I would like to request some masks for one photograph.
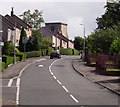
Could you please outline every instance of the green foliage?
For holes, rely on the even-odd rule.
[[[12,42],[11,41],[7,41],[3,43],[5,44],[4,45],[2,49],[2,53],[8,55],[12,52],[14,52],[14,46]],[[17,50],[17,49],[16,48],[16,50]]]
[[[25,11],[22,15],[19,16],[23,17],[23,21],[24,21],[30,25],[31,25],[33,29],[39,29],[41,27],[41,23],[45,22],[44,21],[43,16],[42,18],[43,11],[40,11],[36,9],[36,11],[35,9],[33,13],[29,10]]]
[[[50,55],[50,54],[54,49],[52,47],[48,47],[46,54],[46,55]]]
[[[5,68],[5,63],[4,62],[0,62],[0,71],[4,70]]]
[[[42,42],[41,49],[46,49],[50,46],[51,40],[49,37],[42,37],[42,41],[40,42]]]
[[[24,52],[24,44],[22,43],[22,39],[23,37],[27,37],[27,35],[24,29],[25,28],[22,28],[20,36],[19,45],[19,51]]]
[[[111,45],[110,49],[110,53],[120,53],[120,37],[116,39],[115,39]]]
[[[33,50],[36,51],[40,51],[40,50],[42,46],[42,35],[40,31],[38,30],[33,30]]]
[[[37,57],[43,56],[42,55],[42,51],[32,51],[30,52],[26,52],[26,58]]]
[[[75,55],[79,55],[80,52],[78,50],[74,49],[72,49],[73,53],[71,54]]]
[[[60,51],[61,54],[64,55],[73,55],[73,52],[71,48],[61,48]]]
[[[105,30],[101,29],[102,30],[97,30],[86,38],[86,43],[87,47],[86,48],[88,52],[95,52],[93,53],[100,52],[109,53],[109,50],[112,43],[114,39],[115,39],[120,36],[119,33],[120,35],[120,31],[118,30],[116,29],[118,29],[120,25],[116,26],[113,27],[115,28],[109,28]]]
[[[83,43],[84,39],[78,36],[79,37],[75,37],[74,40],[74,48],[77,50],[82,50],[83,48]]]
[[[2,62],[6,63],[5,64],[5,66],[6,68],[9,64],[14,63],[14,57],[12,56],[3,56],[2,58]],[[20,59],[20,57],[16,57],[16,61],[19,61]]]
[[[112,27],[114,25],[115,25],[120,22],[120,1],[118,2],[111,3],[107,2],[107,5],[105,7],[106,9],[105,14],[104,14],[99,18],[97,18],[98,29],[106,29]]]

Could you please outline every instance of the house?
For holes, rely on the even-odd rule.
[[[42,26],[41,31],[44,37],[45,36],[50,37],[52,41],[52,46],[54,47],[69,48],[74,48],[74,45],[72,41],[70,41],[68,36],[67,29],[67,24],[59,22],[55,23],[45,23],[45,27],[43,27]]]
[[[3,17],[4,16],[0,16],[2,17],[0,20],[2,24],[3,35],[1,36],[3,36],[3,40],[6,41],[12,41],[14,43],[15,41],[15,45],[18,46],[19,45],[19,41],[21,32],[21,30],[23,27],[26,32],[27,36],[28,37],[32,36],[32,27],[26,23],[14,14],[13,8],[12,7],[11,16],[8,15],[8,14]]]

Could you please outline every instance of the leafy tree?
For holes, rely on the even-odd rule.
[[[40,30],[33,30],[33,36],[32,34],[33,38],[33,50],[38,51],[40,50],[43,44],[42,43],[42,38],[43,40],[42,36],[42,32],[41,34]]]
[[[23,52],[24,50],[24,44],[22,43],[22,39],[23,37],[27,37],[27,35],[24,29],[25,28],[22,28],[20,37],[19,44],[19,49],[18,47],[19,51]]]
[[[110,49],[110,53],[120,53],[120,37],[116,39],[115,39],[111,45]]]
[[[74,40],[74,48],[77,50],[82,50],[83,48],[83,40],[84,42],[83,38],[78,36],[79,37],[75,37]]]
[[[42,45],[41,48],[44,49],[48,49],[49,45],[50,47],[51,39],[48,37],[43,37],[42,41]]]
[[[98,29],[106,29],[112,27],[114,25],[115,25],[120,22],[120,1],[118,2],[112,2],[114,3],[107,2],[107,5],[105,6],[106,10],[105,14],[104,14],[100,17],[97,18],[96,21],[97,19]]]
[[[41,23],[45,22],[44,21],[43,16],[42,18],[43,11],[38,11],[36,8],[36,11],[35,9],[33,13],[29,10],[25,11],[22,15],[19,16],[23,17],[23,21],[24,21],[32,26],[33,29],[39,29],[41,27]]]

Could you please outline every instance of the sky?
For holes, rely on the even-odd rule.
[[[23,14],[23,12],[28,10],[28,8],[32,12],[36,9],[40,10],[39,11],[43,10],[43,16],[44,20],[46,23],[53,22],[60,22],[68,24],[67,28],[68,30],[69,39],[75,40],[73,38],[77,36],[84,37],[84,27],[85,29],[85,34],[86,36],[92,33],[97,26],[96,22],[96,18],[101,16],[105,12],[105,8],[104,7],[106,3],[104,0],[43,0],[45,1],[41,0],[1,0],[0,3],[0,14],[4,16],[4,15],[9,14],[10,16],[11,8],[14,7],[14,13],[18,16],[22,14]]]

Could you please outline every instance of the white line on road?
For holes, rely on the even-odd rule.
[[[17,80],[16,84],[17,88],[16,99],[16,104],[18,105],[19,104],[19,100],[20,88],[20,78],[17,78]]]
[[[38,65],[39,67],[43,67],[43,65]]]
[[[70,95],[71,98],[77,103],[78,103],[78,100],[72,95]]]
[[[52,73],[51,71],[51,75],[55,75]]]
[[[35,62],[39,62],[43,60],[47,60],[45,59],[42,59],[35,61],[31,63],[30,63],[23,68],[20,72],[18,76],[11,79],[17,79],[16,85],[17,87],[16,100],[16,105],[19,105],[19,101],[20,89],[20,78],[23,72],[26,68],[32,64],[37,63]]]
[[[58,79],[57,81],[61,86],[61,83]]]
[[[55,78],[57,77],[53,76],[54,79],[57,79]]]
[[[7,87],[11,87],[12,83],[13,83],[13,79],[10,79],[8,83]]]
[[[69,92],[65,86],[62,86],[66,92]]]

